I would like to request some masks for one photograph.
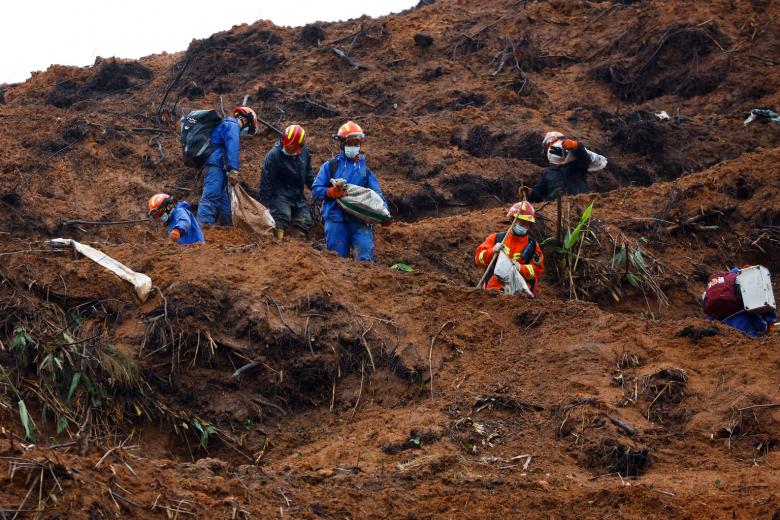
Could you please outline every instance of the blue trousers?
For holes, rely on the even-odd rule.
[[[230,200],[228,194],[228,185],[226,175],[224,171],[221,167],[213,165],[207,165],[204,175],[204,182],[202,194],[198,205],[197,220],[200,225],[209,224],[232,225],[232,214]]]
[[[374,260],[374,251],[373,230],[369,225],[362,223],[350,221],[333,221],[325,220],[324,226],[326,245],[327,250],[336,252],[342,257],[347,257],[352,249],[357,260],[369,262]]]

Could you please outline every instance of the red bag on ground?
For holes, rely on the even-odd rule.
[[[727,318],[745,309],[744,308],[740,291],[736,281],[739,273],[725,272],[711,274],[704,296],[704,310],[706,314],[720,320]]]

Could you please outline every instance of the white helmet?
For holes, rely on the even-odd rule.
[[[542,144],[545,149],[549,147],[554,141],[562,140],[565,136],[560,132],[554,131],[550,131],[546,133]]]

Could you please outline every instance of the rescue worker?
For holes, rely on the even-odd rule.
[[[366,136],[361,127],[352,121],[348,121],[339,128],[338,132],[334,137],[339,143],[341,151],[335,158],[322,165],[311,189],[313,199],[324,200],[322,212],[327,250],[336,252],[343,257],[348,257],[351,250],[358,261],[373,261],[374,254],[373,226],[357,220],[342,211],[335,200],[347,194],[342,184],[347,183],[371,189],[382,197],[387,208],[387,203],[375,174],[366,165],[365,156],[359,152]],[[335,184],[331,183],[331,179],[336,180]],[[389,220],[382,225],[389,225]]]
[[[550,165],[543,170],[540,177],[533,187],[528,199],[532,202],[538,202],[544,200],[551,200],[557,197],[559,191],[561,195],[574,195],[591,191],[587,181],[588,173],[598,171],[607,166],[606,158],[589,150],[578,141],[567,138],[560,132],[552,131],[546,134],[542,143]]]
[[[205,242],[201,228],[191,211],[189,203],[185,201],[176,202],[172,196],[164,193],[160,193],[151,197],[148,202],[148,215],[154,219],[159,219],[162,223],[167,224],[167,234],[169,240],[180,245],[192,244]]]
[[[205,162],[203,191],[198,206],[197,221],[202,225],[211,224],[232,225],[232,216],[230,200],[228,194],[229,185],[233,185],[238,182],[239,168],[239,140],[242,135],[252,135],[256,134],[257,116],[251,108],[244,106],[237,106],[233,111],[231,116],[225,116],[223,120],[211,133],[211,143],[218,146]]]
[[[513,224],[509,233],[504,232],[490,234],[476,250],[475,259],[476,265],[484,269],[488,267],[495,254],[505,254],[505,259],[511,261],[510,267],[513,276],[519,274],[526,282],[533,295],[535,295],[538,287],[538,281],[544,270],[544,255],[540,246],[529,234],[535,222],[535,210],[529,202],[524,201],[513,204],[506,216],[511,219]],[[485,288],[489,290],[502,290],[507,294],[513,294],[518,291],[517,284],[511,283],[510,277],[503,275],[503,282],[495,273],[499,268],[500,256],[494,268],[494,272],[489,272],[486,278],[487,282]]]
[[[716,273],[711,275],[706,289],[700,299],[708,320],[716,320],[726,325],[736,328],[748,336],[755,337],[774,332],[777,319],[777,312],[771,309],[763,312],[752,312],[745,310],[740,289],[736,279],[742,270],[735,268],[730,269],[728,273]]]
[[[291,125],[286,128],[281,139],[277,141],[265,157],[260,182],[260,200],[270,211],[276,223],[275,236],[282,239],[291,223],[306,236],[312,223],[311,213],[304,192],[304,187],[311,189],[314,180],[309,149],[305,144],[305,131],[300,125]]]

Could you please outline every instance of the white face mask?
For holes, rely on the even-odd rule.
[[[162,223],[167,223],[170,217],[170,212],[166,212],[161,215],[160,219]]]
[[[525,236],[529,230],[523,226],[519,224],[515,224],[512,229],[512,231],[515,235],[520,236]]]
[[[354,158],[359,154],[360,150],[360,146],[345,146],[344,151],[345,156],[350,159]]]

